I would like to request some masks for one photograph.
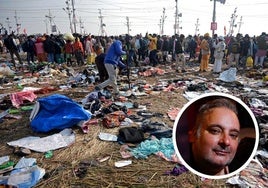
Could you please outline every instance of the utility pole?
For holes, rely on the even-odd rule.
[[[176,4],[175,9],[176,7],[175,14],[175,18],[174,31],[174,35],[178,34],[177,33],[176,29],[177,31],[177,25],[178,11],[178,4],[177,0],[175,0]]]
[[[101,11],[101,9],[99,9],[99,12],[100,16],[99,15],[100,22],[100,26],[101,36],[104,36],[105,34],[105,28],[104,30],[105,24],[103,22],[103,17]]]
[[[235,21],[237,17],[236,13],[237,9],[237,7],[236,7],[233,14],[231,16],[230,26],[228,36],[232,36],[234,32],[234,27],[237,27],[237,24],[236,26]]]
[[[11,29],[9,17],[8,18],[7,16],[6,21],[8,28],[9,34],[11,34]]]
[[[5,29],[2,23],[0,23],[0,34],[3,34],[4,33]]]
[[[226,0],[211,0],[209,1],[213,1],[213,13],[212,20],[211,24],[212,36],[215,34],[215,30],[217,30],[216,14],[216,1],[221,2],[219,3],[225,4]]]
[[[66,0],[65,2],[67,6],[68,7],[62,9],[68,14],[68,15],[70,26],[70,30],[72,34],[73,32],[73,30],[71,17],[72,9],[70,7],[70,0]]]
[[[127,22],[126,26],[127,24],[127,34],[129,35],[130,34],[130,30],[129,17],[127,16],[126,18]]]
[[[214,0],[213,7],[213,12],[212,23],[211,24],[212,36],[214,36],[215,32],[215,30],[217,30],[216,15],[216,0]]]
[[[74,4],[74,0],[72,0],[72,5],[73,19],[74,31],[76,34],[76,18]]]
[[[163,35],[164,33],[164,23],[166,18],[165,13],[165,8],[163,8],[163,14],[161,20],[162,20],[161,23],[162,23],[161,26],[161,33],[159,34]]]
[[[238,23],[239,27],[238,25],[238,33],[240,33],[241,25],[243,24],[242,20],[242,16],[241,15],[240,20]]]
[[[51,14],[50,9],[49,10],[49,14],[44,16],[47,18],[48,18],[50,25],[50,31],[52,34],[52,20],[53,18]]]
[[[80,26],[80,31],[81,35],[83,32],[85,35],[84,29],[84,25],[82,21],[81,16],[79,20]]]
[[[199,22],[199,18],[198,17],[195,25],[195,35],[197,35],[197,33],[199,30],[199,26],[200,26]]]
[[[178,31],[177,32],[179,36],[180,32],[180,29],[182,29],[181,25],[180,27],[181,20],[180,22],[180,17],[182,17],[182,13],[179,13],[178,16],[177,21],[178,19],[177,27]]]
[[[20,31],[19,33],[21,25],[21,24],[18,23],[18,19],[16,9],[15,12],[15,16],[14,16],[16,24],[17,33],[19,36]]]
[[[46,34],[48,34],[48,24],[46,19],[44,20],[46,27]]]
[[[161,34],[162,23],[162,19],[160,19],[159,28],[159,34]]]

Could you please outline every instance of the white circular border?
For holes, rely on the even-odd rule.
[[[259,130],[257,121],[253,113],[247,105],[240,99],[239,98],[229,94],[214,92],[210,93],[201,94],[200,96],[193,99],[187,102],[179,112],[175,120],[173,128],[173,145],[176,153],[179,158],[179,159],[185,167],[193,173],[201,177],[211,179],[219,179],[230,178],[230,177],[235,175],[247,167],[248,165],[252,160],[256,153],[258,147],[259,141]],[[250,156],[248,160],[238,169],[226,175],[215,176],[203,174],[197,171],[191,167],[186,163],[178,150],[176,139],[176,135],[178,122],[184,112],[192,103],[196,102],[196,101],[209,96],[219,96],[226,97],[230,99],[234,100],[245,108],[250,115],[255,127],[255,131],[256,137],[253,151]]]

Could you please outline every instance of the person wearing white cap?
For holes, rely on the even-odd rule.
[[[224,56],[226,45],[224,41],[224,37],[220,36],[219,35],[218,40],[219,42],[216,44],[214,44],[215,52],[214,50],[214,55],[215,61],[213,67],[213,73],[220,73],[222,68],[222,60]]]

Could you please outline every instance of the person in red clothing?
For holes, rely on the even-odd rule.
[[[84,50],[82,42],[81,43],[79,37],[76,37],[75,40],[74,44],[73,42],[73,47],[74,53],[77,63],[77,65],[83,65],[84,63]]]
[[[72,61],[71,59],[74,51],[73,46],[73,42],[71,40],[67,40],[64,46],[65,62],[66,60],[67,66],[72,66]]]
[[[48,59],[46,58],[47,54],[45,52],[43,43],[43,39],[40,37],[38,37],[35,43],[35,51],[37,58],[38,62],[40,63],[45,61]]]

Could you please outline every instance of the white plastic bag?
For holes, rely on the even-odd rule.
[[[225,82],[232,82],[236,80],[236,76],[237,70],[236,68],[231,68],[225,71],[220,74],[219,79]]]

